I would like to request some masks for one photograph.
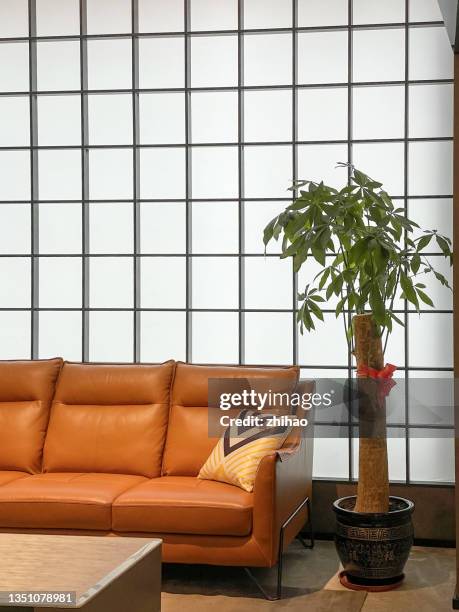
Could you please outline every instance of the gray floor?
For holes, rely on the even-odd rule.
[[[170,612],[194,610],[198,612],[217,608],[222,612],[237,612],[273,610],[296,610],[320,612],[331,610],[342,612],[442,612],[451,610],[451,601],[455,585],[455,549],[414,547],[406,568],[406,582],[399,589],[386,593],[372,594],[350,591],[341,587],[336,577],[339,566],[333,542],[317,542],[314,550],[305,550],[296,541],[290,547],[286,556],[284,600],[271,602],[265,600],[240,568],[168,565],[163,568],[163,612]],[[275,572],[271,570],[257,570],[257,577],[267,588],[274,587]]]

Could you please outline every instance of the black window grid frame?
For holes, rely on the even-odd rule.
[[[0,97],[29,97],[29,146],[0,146],[0,151],[28,151],[30,155],[30,200],[0,200],[0,205],[30,204],[31,239],[30,254],[0,253],[0,258],[31,258],[31,308],[0,307],[0,312],[22,311],[31,312],[30,358],[39,358],[39,312],[80,312],[82,319],[82,361],[89,361],[89,312],[133,312],[133,362],[139,362],[141,355],[141,312],[184,312],[186,316],[186,361],[192,361],[192,313],[197,312],[234,312],[238,314],[238,364],[244,364],[244,313],[290,313],[292,317],[292,362],[303,369],[328,370],[342,370],[343,376],[351,377],[355,369],[350,352],[346,364],[327,365],[311,363],[299,363],[298,353],[297,304],[297,276],[292,269],[293,307],[288,309],[250,309],[245,307],[244,259],[251,257],[260,257],[261,253],[246,253],[244,246],[244,202],[290,202],[290,197],[246,197],[244,191],[244,150],[253,146],[292,146],[293,179],[298,179],[298,146],[343,144],[347,146],[347,162],[353,162],[353,144],[401,143],[404,148],[404,191],[392,197],[402,202],[406,213],[409,200],[452,199],[452,194],[410,195],[408,181],[408,153],[410,142],[452,142],[453,137],[409,137],[409,99],[410,85],[452,84],[454,79],[409,79],[409,35],[414,28],[443,27],[443,21],[409,22],[410,0],[405,0],[405,18],[404,22],[353,24],[353,0],[348,0],[348,25],[298,27],[298,0],[292,0],[292,28],[244,29],[244,0],[238,0],[238,29],[191,31],[190,0],[184,0],[184,16],[183,31],[139,33],[139,0],[131,0],[131,31],[117,34],[87,34],[87,0],[79,0],[80,35],[56,36],[37,36],[36,21],[36,0],[28,0],[28,37],[0,37],[0,42],[27,42],[29,51],[29,87],[27,91],[0,91]],[[196,253],[191,249],[192,217],[191,204],[195,202],[214,202],[215,198],[193,198],[191,168],[193,147],[238,147],[238,198],[218,198],[222,202],[234,202],[238,207],[238,253]],[[382,138],[354,139],[352,114],[353,90],[359,87],[383,87],[404,86],[404,135],[399,138]],[[353,81],[353,31],[403,29],[405,34],[404,80]],[[341,32],[348,32],[348,80],[341,82],[317,83],[298,83],[298,34],[304,32]],[[298,135],[298,91],[305,89],[322,89],[339,88],[347,90],[348,104],[347,139],[299,140]],[[244,38],[246,34],[281,34],[292,34],[292,83],[269,85],[244,85]],[[244,141],[244,91],[288,90],[292,95],[292,131],[290,140],[250,142]],[[237,35],[238,71],[238,85],[218,87],[192,87],[191,82],[191,41],[192,37]],[[191,93],[196,92],[238,92],[238,141],[202,143],[191,141]],[[192,302],[192,260],[197,257],[238,257],[238,308],[194,308]],[[141,144],[140,139],[139,112],[139,95],[145,93],[185,93],[185,136],[183,144]],[[149,308],[141,306],[140,285],[141,262],[144,257],[184,257],[186,261],[186,305],[182,308]],[[139,88],[139,40],[143,38],[161,38],[179,37],[184,41],[185,79],[184,88]],[[155,203],[184,203],[186,216],[186,244],[184,253],[142,253],[140,249],[140,204]],[[140,150],[149,148],[179,148],[185,151],[185,198],[140,198]],[[121,145],[89,144],[88,113],[88,96],[92,94],[128,94],[132,96],[133,143]],[[90,260],[97,257],[132,257],[133,275],[133,308],[90,308],[89,297]],[[132,199],[91,199],[89,191],[89,151],[93,149],[133,149],[133,176]],[[91,203],[132,203],[133,227],[133,253],[91,253],[89,242],[89,207]],[[82,308],[47,308],[39,306],[39,261],[41,257],[82,258]],[[82,253],[49,254],[41,253],[39,247],[39,204],[82,204]],[[82,198],[74,200],[46,200],[39,197],[38,170],[38,154],[39,150],[79,150],[81,154],[81,178]],[[88,89],[88,40],[131,39],[131,88],[107,89]],[[80,95],[81,143],[77,145],[38,145],[38,97],[53,95]],[[80,55],[80,89],[44,91],[37,89],[37,42],[42,41],[79,41]],[[409,364],[409,315],[416,312],[405,301],[404,308],[393,311],[404,317],[404,344],[405,362],[397,368],[405,373],[405,422],[387,426],[404,430],[406,445],[406,484],[411,484],[410,469],[410,429],[453,430],[448,426],[409,424],[409,372],[454,372],[452,367],[417,367]],[[355,423],[350,416],[347,422],[349,451],[348,481],[353,482],[353,451]],[[421,309],[421,314],[453,314],[451,309]],[[343,423],[318,422],[317,425],[342,427]],[[427,253],[433,257],[441,257],[440,253]],[[444,482],[424,484],[445,486]],[[274,253],[267,253],[266,257],[279,257]],[[334,309],[323,309],[327,313],[334,313]]]

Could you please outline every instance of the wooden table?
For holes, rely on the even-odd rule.
[[[64,610],[81,608],[83,612],[158,612],[160,608],[161,584],[161,540],[144,538],[21,534],[0,533],[0,611],[29,612],[43,610]],[[56,599],[61,601],[50,601],[50,597]]]

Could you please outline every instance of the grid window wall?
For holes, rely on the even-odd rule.
[[[0,358],[43,358],[58,354],[75,361],[157,361],[172,358],[199,363],[300,364],[304,376],[343,377],[352,374],[352,363],[330,303],[325,324],[313,335],[299,336],[295,321],[296,295],[316,270],[312,261],[295,277],[291,261],[279,261],[279,245],[270,245],[265,257],[261,238],[264,225],[289,202],[291,178],[313,178],[337,185],[347,181],[346,170],[335,170],[336,161],[348,161],[381,180],[412,218],[424,225],[450,233],[452,225],[452,52],[436,0],[130,0],[0,0]],[[407,327],[397,330],[389,344],[387,360],[396,363],[407,382],[397,429],[400,435],[390,441],[391,480],[413,482],[422,478],[428,441],[432,481],[452,482],[452,439],[444,439],[438,428],[426,442],[410,437],[414,422],[410,410],[409,380],[416,377],[452,376],[452,295],[434,287],[436,309],[423,312],[420,318],[401,301],[396,306]],[[352,439],[330,440],[325,422],[316,428],[315,477],[352,479],[356,477],[356,444]]]

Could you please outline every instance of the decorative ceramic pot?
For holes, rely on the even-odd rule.
[[[335,541],[338,554],[344,569],[342,581],[352,588],[352,584],[360,588],[373,587],[377,590],[398,586],[404,578],[403,570],[409,555],[413,542],[413,528],[411,516],[414,509],[414,503],[404,498],[390,496],[389,513],[363,513],[353,512],[356,496],[340,498],[332,505],[337,519]]]

